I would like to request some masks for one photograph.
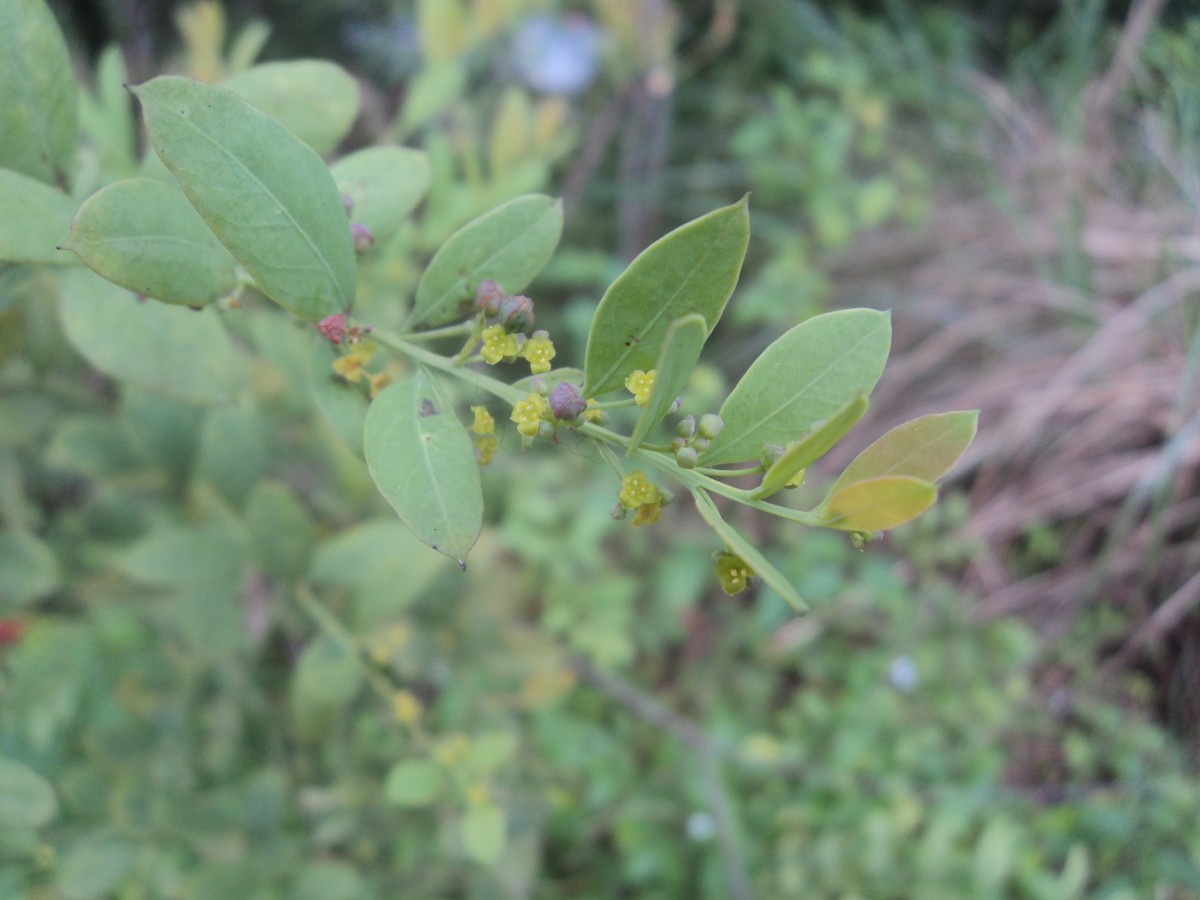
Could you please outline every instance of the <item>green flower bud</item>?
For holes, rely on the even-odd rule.
[[[676,433],[682,438],[689,438],[694,435],[696,427],[696,421],[694,416],[689,414],[680,421],[676,427]]]
[[[498,308],[498,314],[500,322],[508,333],[527,332],[532,330],[535,322],[533,302],[526,296],[507,296],[500,300]]]
[[[785,449],[782,445],[768,443],[764,444],[760,459],[763,469],[768,469],[778,461],[785,454]]]
[[[684,446],[676,450],[675,455],[676,462],[681,468],[688,469],[694,469],[697,463],[697,452],[694,448]]]
[[[622,520],[626,518],[628,511],[626,507],[619,502],[617,502],[612,507],[610,511],[610,516],[615,520]]]
[[[697,431],[700,437],[710,440],[715,439],[722,430],[724,426],[723,421],[719,415],[709,413],[702,416],[699,421]]]

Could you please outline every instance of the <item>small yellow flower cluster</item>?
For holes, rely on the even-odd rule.
[[[480,352],[484,360],[491,365],[495,365],[507,357],[516,357],[520,350],[516,335],[508,333],[502,325],[494,325],[485,329],[482,333],[483,346]]]
[[[745,589],[754,573],[747,563],[739,556],[730,552],[723,552],[717,555],[715,562],[716,574],[726,594],[733,595],[738,593]]]
[[[523,400],[515,403],[510,419],[517,424],[519,433],[528,437],[536,437],[543,417],[549,408],[548,400],[540,394],[532,393]]]
[[[625,380],[625,387],[634,395],[636,404],[640,407],[644,407],[649,401],[656,379],[656,370],[652,369],[648,372],[639,369],[632,372]]]
[[[369,386],[369,394],[372,399],[391,382],[391,377],[385,373],[371,373],[365,368],[373,357],[377,348],[373,341],[361,341],[353,345],[352,350],[334,360],[332,367],[333,371],[347,381],[353,383],[361,383],[365,378]]]
[[[551,361],[557,353],[546,331],[538,331],[521,346],[521,353],[525,359],[529,361],[532,374],[542,374],[551,371]]]
[[[638,470],[624,476],[618,498],[622,506],[627,509],[636,509],[649,504],[657,505],[661,498],[658,488],[648,480],[643,471]]]
[[[472,406],[471,410],[474,416],[474,420],[469,430],[473,433],[477,454],[481,465],[487,465],[494,457],[497,451],[497,440],[495,434],[495,421],[485,406]]]

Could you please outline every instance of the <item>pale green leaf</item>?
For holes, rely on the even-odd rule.
[[[893,428],[860,453],[838,478],[832,490],[866,479],[886,475],[907,475],[927,481],[935,481],[947,472],[971,444],[977,430],[978,410],[970,410],[928,415],[911,420]]]
[[[113,562],[117,570],[133,580],[150,585],[183,589],[219,588],[228,590],[237,588],[242,584],[246,555],[241,536],[224,522],[213,521],[193,526],[165,526],[155,529],[130,547]]]
[[[783,574],[776,569],[754,546],[723,519],[716,505],[704,490],[692,489],[697,510],[705,521],[726,544],[730,551],[741,557],[764,582],[773,589],[799,614],[807,613],[810,608]]]
[[[698,314],[690,314],[670,324],[658,359],[654,367],[656,371],[654,386],[633,432],[626,454],[631,455],[655,426],[668,414],[675,400],[686,386],[709,333],[705,318]]]
[[[136,172],[137,166],[132,98],[125,88],[128,77],[123,55],[118,45],[109,45],[101,54],[95,66],[95,96],[83,90],[79,96],[80,127],[97,151],[101,173],[107,180],[130,176]]]
[[[272,118],[255,109],[229,90],[174,76],[162,76],[135,88],[153,145],[200,215],[268,296],[299,317],[315,320],[350,307],[355,296],[356,264],[349,226],[336,184],[319,156]]]
[[[330,169],[341,193],[354,201],[350,219],[369,227],[378,245],[391,238],[425,195],[430,185],[431,170],[428,158],[423,152],[399,146],[379,146],[365,149],[344,157]]]
[[[332,365],[341,355],[337,347],[322,336],[316,335],[309,359],[309,381],[314,402],[323,417],[333,430],[359,458],[363,458],[363,426],[366,417],[368,401],[365,393],[359,385],[350,384],[333,371]]]
[[[230,292],[236,284],[236,263],[177,187],[143,177],[116,182],[92,195],[76,213],[65,248],[74,252],[97,274],[123,287],[167,303],[201,307]]]
[[[279,579],[294,579],[303,575],[309,566],[316,535],[313,523],[305,508],[296,498],[292,489],[279,481],[259,481],[252,490],[246,504],[245,521],[251,550],[258,565],[268,577]]]
[[[58,814],[58,804],[53,788],[42,776],[23,763],[12,759],[0,757],[0,831],[21,828],[39,828],[47,824]]]
[[[468,433],[451,408],[437,395],[427,376],[421,374],[393,384],[378,395],[368,409],[364,430],[364,447],[367,466],[375,484],[406,525],[428,546],[453,558],[465,567],[465,557],[479,536],[482,526],[483,501],[478,466]]]
[[[223,86],[237,94],[248,103],[279,122],[301,140],[323,156],[337,147],[350,129],[358,114],[360,99],[359,87],[355,79],[341,67],[328,61],[309,59],[260,64],[237,74],[226,80]]]
[[[519,87],[509,86],[502,95],[494,118],[489,139],[490,173],[494,179],[502,177],[525,160],[530,151],[534,122],[534,113],[528,94]]]
[[[816,316],[792,328],[763,351],[725,401],[720,411],[725,428],[700,456],[702,464],[711,465],[760,458],[765,444],[784,444],[813,429],[816,423],[830,418],[859,394],[869,394],[881,375],[890,349],[891,330],[889,313],[867,309],[853,309]]]
[[[586,351],[584,396],[590,398],[622,387],[626,378],[633,370],[654,368],[671,322],[694,312],[704,317],[709,333],[715,327],[737,283],[749,238],[748,198],[737,203],[714,211],[671,231],[644,250],[609,287],[600,302],[590,329]]]
[[[67,239],[77,203],[61,192],[35,179],[9,169],[0,169],[0,262],[24,262],[57,265],[78,264],[72,255],[59,248]]]
[[[65,854],[57,869],[57,885],[60,897],[64,900],[103,900],[120,894],[119,887],[134,867],[137,857],[136,849],[126,841],[104,837],[95,837],[73,844]]]
[[[875,532],[891,529],[916,517],[933,505],[937,497],[937,487],[933,483],[907,475],[889,475],[857,481],[835,490],[824,504],[820,524],[824,527],[847,531]]]
[[[562,201],[540,195],[527,195],[514,199],[468,223],[451,235],[430,262],[419,283],[409,324],[437,325],[469,313],[475,287],[487,278],[498,282],[507,293],[514,294],[525,288],[550,259],[562,233]]]
[[[74,71],[67,46],[53,14],[43,0],[5,0],[0,6],[0,167],[9,168],[48,184],[66,184],[73,169],[78,121],[77,92]]]
[[[49,595],[59,587],[60,575],[57,560],[48,546],[38,538],[26,531],[0,531],[0,612],[10,612]],[[0,821],[4,817],[0,811]]]
[[[396,763],[389,772],[384,783],[384,797],[387,802],[403,807],[421,807],[431,805],[438,799],[442,787],[440,769],[434,761],[426,760],[407,760]]]
[[[152,301],[139,301],[131,292],[110,283],[81,266],[63,274],[59,313],[66,335],[76,349],[98,370],[116,379],[177,400],[202,405],[230,403],[241,390],[246,380],[246,366],[213,308],[197,312]]]
[[[305,649],[294,671],[289,697],[293,722],[303,737],[316,740],[326,735],[336,719],[353,701],[364,683],[363,663],[353,648],[342,642],[323,635],[315,638]]]
[[[503,853],[506,845],[505,815],[503,809],[494,805],[471,806],[465,814],[461,823],[461,834],[464,847],[470,857],[481,864],[490,865],[498,861]]]
[[[868,407],[868,401],[865,395],[860,394],[846,404],[827,420],[816,424],[808,435],[788,445],[784,453],[766,472],[760,486],[752,495],[752,499],[758,500],[772,495],[782,489],[798,474],[826,453],[862,418]]]
[[[466,89],[468,72],[464,61],[460,58],[452,58],[436,62],[432,62],[423,66],[409,83],[400,120],[396,129],[397,136],[402,137],[420,128],[439,115],[460,98]]]
[[[468,13],[461,0],[417,0],[417,23],[423,52],[426,59],[435,62],[459,58],[467,47],[468,31]]]

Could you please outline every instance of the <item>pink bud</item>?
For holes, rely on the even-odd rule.
[[[318,323],[317,328],[322,335],[334,344],[341,344],[347,333],[347,325],[345,315],[341,313],[337,313],[324,318]]]
[[[551,392],[548,399],[550,408],[556,418],[562,420],[574,420],[583,413],[587,405],[576,386],[568,382],[560,382]]]
[[[351,225],[351,234],[354,247],[357,253],[362,253],[369,249],[374,244],[375,240],[373,233],[366,225],[354,221]]]

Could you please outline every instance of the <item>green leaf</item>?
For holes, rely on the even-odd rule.
[[[162,76],[135,88],[153,145],[203,219],[269,297],[301,318],[316,320],[352,306],[357,267],[349,227],[336,184],[319,156],[278,123],[226,89],[172,76]]]
[[[599,303],[589,334],[585,358],[584,396],[588,398],[621,388],[630,372],[638,369],[649,370],[655,366],[671,322],[694,312],[704,317],[709,334],[718,322],[738,280],[749,237],[748,198],[714,211],[673,230],[644,250],[610,286]]]
[[[911,420],[893,428],[860,453],[837,479],[831,492],[847,484],[885,475],[905,475],[928,481],[935,481],[947,472],[971,444],[976,433],[979,411],[971,410],[928,415]]]
[[[868,407],[867,396],[860,394],[846,404],[836,413],[827,420],[816,424],[813,431],[803,438],[788,445],[784,453],[766,472],[760,486],[752,495],[752,499],[758,500],[772,495],[785,487],[799,473],[825,454],[862,418]]]
[[[202,428],[195,469],[195,479],[207,482],[231,505],[238,507],[243,505],[271,461],[268,428],[264,417],[256,407],[227,405],[210,410]]]
[[[389,772],[384,784],[384,797],[387,802],[403,807],[419,807],[432,805],[438,798],[441,792],[441,774],[438,765],[430,760],[408,760],[396,763]]]
[[[118,285],[163,302],[189,306],[203,306],[232,291],[236,284],[236,262],[176,187],[155,180],[138,178],[114,183],[92,195],[76,213],[65,248],[74,252],[96,273]]]
[[[78,122],[77,95],[74,72],[68,49],[54,16],[43,0],[5,0],[0,6],[0,165],[49,184],[65,184],[73,167]]]
[[[98,370],[118,380],[181,401],[203,405],[230,403],[247,378],[244,363],[212,307],[199,312],[149,301],[138,301],[133,294],[80,267],[63,274],[59,316],[71,344]]]
[[[835,490],[824,504],[820,525],[837,530],[871,532],[888,530],[916,517],[933,505],[937,497],[937,486],[928,481],[907,475],[888,475],[855,482]]]
[[[349,647],[328,637],[318,636],[305,649],[294,672],[290,693],[291,711],[293,721],[302,736],[311,739],[319,739],[326,734],[340,713],[351,704],[363,685],[364,680],[362,660]]]
[[[32,535],[22,531],[0,531],[0,611],[12,611],[42,598],[54,592],[59,587],[60,577],[59,568],[54,554],[44,542]],[[0,821],[4,817],[0,811]]]
[[[504,850],[506,843],[505,817],[503,808],[491,804],[470,807],[464,816],[461,825],[461,834],[464,847],[470,857],[481,864],[490,865],[498,861]]]
[[[358,115],[360,100],[359,86],[353,76],[334,63],[320,60],[294,60],[261,64],[233,76],[224,82],[223,86],[280,123],[319,154],[324,156],[337,147],[349,131]]]
[[[654,387],[632,434],[626,455],[630,457],[650,432],[668,413],[675,400],[687,385],[688,379],[697,361],[709,333],[705,318],[698,314],[690,314],[670,324],[655,366],[656,373]]]
[[[74,844],[64,856],[57,873],[57,887],[63,900],[102,900],[119,894],[118,888],[132,870],[137,860],[136,848],[124,841],[108,838],[97,838]]]
[[[76,260],[58,247],[67,239],[76,207],[75,201],[61,192],[39,181],[8,169],[0,169],[0,261],[38,263],[56,265],[74,264]]]
[[[364,430],[364,447],[367,466],[375,484],[406,525],[428,546],[459,561],[465,569],[465,557],[476,541],[482,528],[483,501],[478,467],[468,432],[448,405],[435,393],[427,375],[421,374],[393,384],[378,395],[368,409]]]
[[[460,57],[424,65],[411,80],[408,87],[400,120],[396,129],[397,136],[409,134],[425,125],[443,112],[462,96],[467,86],[468,72],[464,62]]]
[[[818,315],[796,326],[768,346],[744,375],[720,409],[725,428],[700,456],[702,464],[711,465],[760,458],[765,443],[784,444],[815,427],[817,422],[830,418],[859,394],[869,394],[881,375],[887,360],[891,337],[890,314],[868,309],[854,309]]]
[[[307,512],[286,485],[277,481],[261,481],[253,488],[246,505],[245,518],[251,549],[259,566],[267,576],[277,579],[292,579],[301,577],[307,570],[315,541],[315,528]]]
[[[240,535],[224,522],[213,521],[195,526],[164,526],[150,532],[114,561],[115,568],[127,577],[139,582],[160,587],[183,588],[235,588],[242,583],[245,563],[245,552]]]
[[[24,828],[39,828],[47,824],[58,814],[58,803],[53,788],[43,777],[26,765],[13,759],[0,757],[0,831]]]
[[[468,223],[451,235],[429,263],[418,285],[415,302],[408,324],[437,325],[456,318],[469,311],[475,285],[486,279],[496,280],[510,295],[524,289],[550,259],[559,240],[562,228],[562,201],[541,195],[526,195],[512,200]]]
[[[431,169],[427,154],[401,146],[380,146],[364,149],[343,158],[330,169],[341,194],[351,197],[354,204],[349,219],[369,227],[378,246],[391,238],[428,191],[431,178]]]
[[[368,403],[365,393],[360,387],[349,383],[334,373],[331,365],[341,355],[336,346],[322,336],[316,335],[309,359],[309,381],[314,402],[321,414],[333,430],[359,458],[363,458],[363,425],[365,421]]]
[[[705,521],[726,544],[729,550],[741,557],[767,585],[776,591],[798,614],[808,613],[810,608],[783,574],[776,569],[756,548],[722,518],[715,504],[705,491],[693,488],[692,492],[697,510]]]

